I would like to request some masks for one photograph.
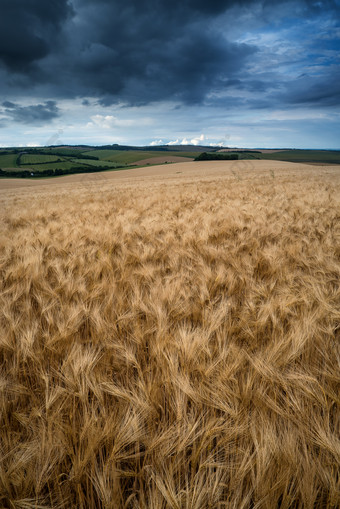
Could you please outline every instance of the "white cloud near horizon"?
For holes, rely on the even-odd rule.
[[[88,122],[87,127],[92,127],[97,126],[103,129],[112,129],[115,127],[128,127],[134,125],[135,121],[131,119],[120,119],[115,116],[111,115],[102,115],[99,114],[91,116],[91,122]]]

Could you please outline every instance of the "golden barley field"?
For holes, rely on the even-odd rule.
[[[68,508],[97,509],[324,509],[340,507],[339,461],[340,457],[339,370],[340,300],[340,166],[320,167],[270,161],[233,161],[190,163],[39,181],[0,180],[0,507],[13,509]]]

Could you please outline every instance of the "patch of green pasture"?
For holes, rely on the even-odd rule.
[[[191,152],[173,151],[169,151],[169,155],[171,156],[182,157],[193,158],[197,157],[197,151],[195,152]]]
[[[124,151],[114,155],[112,157],[106,158],[112,161],[123,164],[131,164],[137,161],[156,157],[165,156],[167,152],[157,152],[137,151]]]
[[[9,154],[1,155],[0,153],[0,168],[4,169],[9,168],[16,168],[17,166],[16,162],[18,157],[18,154],[12,153],[14,154]]]
[[[151,151],[137,150],[139,151],[129,150],[124,151],[118,150],[93,150],[95,151],[85,152],[83,154],[99,157],[100,160],[112,161],[121,164],[132,164],[137,161],[147,159],[170,156],[187,157],[195,157],[196,153],[191,152],[161,151]]]
[[[81,158],[81,155],[97,157],[100,159],[104,159],[111,156],[115,154],[121,154],[122,152],[123,151],[116,150],[102,149],[104,150],[97,149],[99,150],[83,150],[81,154],[77,155]]]
[[[261,159],[278,160],[290,162],[297,162],[304,163],[304,162],[329,164],[340,164],[340,151],[306,150],[286,150],[288,151],[283,151],[266,154],[260,153]]]
[[[50,154],[48,153],[56,154],[61,156],[70,157],[76,157],[81,156],[82,153],[84,153],[84,148],[68,147],[63,148],[61,147],[45,147],[47,148],[39,149],[39,153],[43,153]],[[87,155],[92,155],[91,151],[88,151]]]
[[[81,166],[90,166],[97,167],[108,166],[114,168],[117,166],[114,162],[107,160],[95,160],[76,158],[78,159],[71,159],[74,164],[74,165]]]
[[[61,162],[57,160],[61,159],[56,155],[34,154],[23,154],[20,159],[20,164],[23,165],[32,165],[39,164],[50,163]]]
[[[98,158],[102,161],[110,161],[124,164],[127,162],[132,162],[139,159],[143,157],[144,151],[130,151],[113,150],[105,149],[103,150],[96,150],[88,152],[89,151],[83,152],[83,155],[90,155]],[[135,154],[138,154],[138,158],[134,157]]]

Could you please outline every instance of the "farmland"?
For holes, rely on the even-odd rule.
[[[334,164],[340,164],[340,151],[321,151],[315,150],[311,151],[305,150],[288,150],[284,151],[279,151],[269,154],[261,154],[261,159],[277,160],[293,162],[302,163],[311,163]]]
[[[110,150],[96,150],[89,152],[84,153],[96,156],[101,160],[105,160],[112,161],[119,163],[128,164],[132,164],[138,160],[155,158],[164,157],[166,158],[168,154],[168,151],[142,151],[132,150],[128,151]],[[188,160],[195,157],[196,153],[192,152],[171,151],[171,156],[188,157]]]
[[[238,149],[220,149],[216,147],[184,146],[142,147],[113,146],[95,147],[80,146],[76,147],[55,147],[15,149],[0,150],[0,177],[18,177],[33,178],[59,176],[65,174],[95,172],[130,168],[130,167],[162,164],[198,160],[207,153],[205,158],[212,159],[224,159],[256,160],[261,159],[295,162],[305,162],[313,164],[340,164],[340,151],[293,150],[269,151]]]
[[[61,161],[60,157],[59,157],[55,155],[35,154],[24,154],[20,156],[20,165],[29,165],[33,167],[36,165],[59,162]]]
[[[190,161],[194,156],[196,152],[142,150],[143,149],[134,150],[133,147],[119,150],[115,149],[99,149],[97,150],[84,147],[50,147],[44,148],[25,149],[22,153],[19,149],[9,149],[2,155],[0,150],[0,177],[12,176],[17,177],[34,178],[82,172],[82,173],[127,168],[131,166],[147,164],[151,164],[154,158],[157,164],[176,161],[176,157]]]
[[[274,160],[301,163],[324,164],[340,164],[340,151],[314,150],[296,150],[292,149],[288,150],[248,150],[238,149],[232,152],[232,149],[223,149],[216,152],[218,153],[237,154],[239,159],[255,159]]]
[[[2,179],[0,189],[0,370],[0,507],[20,508],[193,509],[285,509],[339,508],[339,439],[340,207],[340,166],[315,166],[277,161],[242,160],[194,162],[67,176],[49,180]]]
[[[17,162],[18,154],[14,153],[6,154],[2,154],[0,151],[0,168],[16,168],[17,166]]]

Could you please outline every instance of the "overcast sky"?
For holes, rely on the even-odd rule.
[[[148,145],[185,143],[247,147],[340,148],[340,0],[312,1],[243,0],[238,2],[230,0],[0,0],[0,146],[62,144],[112,144]]]

